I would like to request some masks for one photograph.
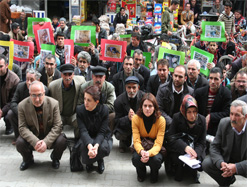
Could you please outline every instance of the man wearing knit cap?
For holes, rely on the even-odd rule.
[[[74,66],[70,64],[63,64],[60,69],[62,78],[52,82],[49,86],[50,96],[59,101],[59,106],[61,117],[64,126],[65,125],[70,125],[74,127],[74,134],[76,139],[80,138],[79,137],[79,131],[76,118],[76,107],[78,99],[79,93],[79,91],[81,84],[85,83],[85,78],[82,76],[74,76]]]

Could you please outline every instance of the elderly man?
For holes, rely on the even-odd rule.
[[[115,92],[117,97],[125,91],[125,82],[126,78],[131,77],[129,76],[134,76],[138,78],[139,82],[139,83],[141,90],[144,90],[144,80],[142,76],[143,75],[141,75],[132,69],[135,67],[132,65],[134,64],[133,59],[132,57],[126,56],[124,59],[123,64],[123,68],[124,70],[119,72],[113,76],[113,80],[112,83],[115,88]]]
[[[10,70],[8,68],[8,64],[7,59],[4,54],[0,54],[0,86],[1,90],[0,95],[1,93],[0,104],[0,120],[3,116],[5,121],[6,129],[5,134],[8,135],[12,133],[13,132],[13,128],[12,128],[8,118],[7,119],[7,114],[10,108],[10,104],[11,100],[12,99],[15,92],[17,86],[20,80],[16,74]]]
[[[246,128],[247,122],[247,104],[242,101],[236,100],[232,102],[230,110],[230,117],[228,117],[221,119],[216,136],[210,147],[210,156],[205,159],[202,164],[203,170],[209,175],[221,186],[229,186],[234,183],[236,179],[234,175],[240,175],[247,178],[247,148],[246,144],[247,136],[247,132]]]
[[[86,81],[90,81],[92,78],[92,71],[90,67],[91,57],[88,52],[84,51],[81,51],[78,55],[77,57],[78,67],[76,67],[74,73],[75,75],[79,75],[84,76],[84,77]]]
[[[215,0],[215,5],[213,5],[213,6],[209,12],[211,14],[216,14],[218,17],[224,10],[224,4],[223,6],[220,2],[220,0]]]
[[[187,72],[186,68],[184,66],[180,65],[174,69],[173,78],[173,79],[166,83],[161,85],[158,90],[156,97],[159,107],[163,117],[165,117],[166,120],[166,124],[169,126],[172,122],[173,114],[178,113],[184,96],[187,94],[193,95],[194,91],[191,87],[188,86],[186,82],[187,76],[186,77]]]
[[[122,153],[126,152],[127,148],[131,145],[132,139],[132,134],[131,121],[133,116],[134,116],[138,109],[142,98],[145,93],[143,91],[139,90],[140,88],[139,84],[139,80],[137,77],[133,76],[129,76],[125,81],[125,87],[126,91],[122,93],[122,94],[118,96],[114,103],[115,115],[115,127],[114,132],[116,139],[120,140],[119,145],[119,151]]]
[[[228,116],[229,114],[230,108],[230,104],[232,99],[230,91],[225,87],[224,88],[221,84],[223,80],[223,75],[221,69],[217,67],[215,67],[210,70],[209,79],[209,86],[201,87],[203,88],[198,88],[195,92],[195,99],[197,100],[198,106],[198,112],[202,115],[206,117],[206,119],[207,133],[211,135],[215,136],[216,132],[218,128],[219,121],[223,118]]]
[[[59,70],[57,70],[56,65],[57,67],[55,55],[49,54],[45,57],[44,67],[41,67],[37,70],[40,72],[41,76],[40,80],[45,86],[49,86],[50,83],[54,80],[61,78],[61,74]]]
[[[23,10],[20,15],[20,18],[15,20],[17,21],[16,22],[20,25],[20,29],[23,36],[26,36],[27,34],[27,19],[26,14]]]
[[[160,59],[157,63],[157,74],[150,77],[147,84],[147,88],[146,91],[151,93],[155,96],[156,96],[158,89],[160,85],[166,83],[170,81],[172,77],[171,76],[169,72],[169,61],[168,63],[167,59]]]
[[[11,39],[17,40],[19,41],[23,41],[25,39],[23,35],[22,36],[22,31],[20,29],[20,25],[18,23],[14,22],[15,23],[12,23],[11,27],[11,31],[8,33]]]
[[[181,16],[181,24],[183,25],[184,31],[185,36],[186,34],[187,29],[188,29],[192,32],[190,33],[195,33],[196,30],[194,24],[193,25],[194,21],[194,13],[191,9],[190,11],[190,6],[191,6],[189,2],[187,4],[186,2],[185,9],[186,10],[182,11]]]
[[[58,32],[61,32],[65,35],[68,29],[67,25],[66,24],[66,19],[62,17],[61,19],[60,17],[59,23],[60,27],[57,27],[56,30],[55,36],[57,36]]]
[[[29,87],[32,82],[40,80],[41,74],[37,71],[33,69],[27,69],[26,72],[26,81],[24,82],[19,83],[17,87],[13,97],[11,101],[10,106],[11,109],[8,111],[9,121],[14,129],[15,137],[15,139],[17,139],[19,135],[18,124],[18,104],[23,100],[29,96]],[[47,87],[45,87],[46,93],[46,95],[48,95],[48,91]]]
[[[194,59],[190,60],[187,64],[187,69],[188,75],[187,84],[195,90],[198,88],[206,86],[208,86],[208,82],[206,78],[205,78],[200,74],[200,70],[201,66],[199,61]]]
[[[55,99],[45,96],[45,89],[44,84],[38,81],[31,82],[29,89],[30,97],[26,98],[20,103],[18,107],[19,129],[20,135],[16,142],[16,148],[18,152],[22,155],[23,161],[20,166],[20,170],[22,171],[26,169],[34,163],[32,151],[34,150],[40,153],[44,153],[48,149],[54,149],[52,153],[51,152],[52,166],[54,169],[58,169],[60,165],[59,159],[61,159],[63,152],[66,148],[66,139],[65,135],[61,133],[62,129],[62,121],[61,121],[58,103]]]
[[[148,52],[148,49],[146,44],[142,41],[141,40],[141,36],[137,33],[132,33],[131,38],[131,42],[127,47],[127,51],[126,51],[128,56],[132,55],[131,54],[131,50],[139,49],[144,52]]]
[[[80,86],[84,83],[85,83],[85,78],[82,76],[74,76],[74,66],[70,64],[63,64],[60,69],[62,78],[59,79],[52,82],[49,86],[50,96],[58,101],[59,101],[59,107],[62,120],[63,126],[68,125],[73,126],[74,128],[74,133],[75,139],[79,139],[79,130],[76,118],[76,108],[79,95]]]
[[[245,72],[242,70],[241,70],[236,74],[235,78],[236,77],[233,84],[231,84],[231,88],[232,100],[233,101],[239,97],[240,97],[247,94],[247,72]]]

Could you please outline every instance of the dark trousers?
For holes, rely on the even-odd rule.
[[[112,138],[111,138],[108,140],[104,139],[102,143],[99,145],[98,152],[96,157],[92,159],[89,158],[88,154],[88,150],[87,145],[86,145],[82,142],[80,146],[80,151],[82,152],[80,152],[82,159],[82,163],[86,164],[87,165],[92,164],[97,161],[103,159],[104,157],[109,155],[112,148],[113,142]]]
[[[151,172],[151,178],[152,176],[153,178],[152,173],[157,173],[161,166],[163,161],[163,157],[162,154],[158,153],[158,154],[152,157],[150,157],[147,163],[143,163],[141,160],[141,156],[135,152],[134,151],[132,159],[132,163],[136,168],[137,173],[138,177],[143,178],[147,177],[146,176],[146,165],[150,166]]]
[[[4,117],[4,120],[6,128],[7,129],[11,128],[11,125],[9,119],[10,119],[8,115],[8,111],[4,116],[1,117]]]
[[[19,135],[18,122],[18,115],[17,115],[10,109],[7,114],[7,116],[6,116],[10,124],[13,128],[14,130],[16,140],[17,139]]]
[[[123,147],[129,147],[131,145],[132,139],[132,134],[128,135],[124,135],[120,133],[117,131],[116,130],[115,135],[116,139],[119,140],[120,140],[120,145],[118,146]]]
[[[212,161],[213,160],[209,157],[206,157],[203,162],[202,165],[203,170],[210,176],[221,186],[229,186],[232,182],[234,180],[235,176],[227,177],[222,177],[221,175],[223,172],[218,168],[216,166]]]
[[[27,141],[20,136],[17,139],[16,144],[16,148],[18,152],[22,155],[23,159],[24,162],[28,162],[32,160],[33,160],[33,155],[32,153],[34,149]],[[53,159],[55,159],[60,160],[62,156],[64,150],[66,149],[67,145],[67,140],[64,134],[62,132],[62,135],[61,133],[53,144],[51,148],[53,150],[51,154]]]

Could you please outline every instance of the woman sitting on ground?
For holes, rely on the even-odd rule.
[[[163,144],[164,136],[166,125],[166,121],[161,115],[156,99],[151,93],[146,93],[143,97],[136,115],[132,118],[132,124],[133,140],[135,151],[132,158],[132,163],[136,168],[138,181],[141,182],[145,180],[146,176],[146,165],[149,165],[151,169],[151,176],[150,180],[152,184],[158,181],[158,173],[160,168],[163,161],[163,156],[160,152]],[[153,144],[150,149],[145,149],[143,142],[144,138],[151,140]]]
[[[97,86],[91,86],[86,88],[84,94],[84,104],[77,107],[77,118],[78,124],[80,131],[80,138],[81,142],[80,150],[82,159],[82,163],[86,164],[86,168],[87,172],[92,172],[94,167],[93,164],[97,161],[98,165],[97,172],[101,174],[104,172],[104,162],[103,157],[108,156],[112,148],[113,141],[111,137],[111,132],[108,125],[108,108],[104,105],[100,103],[101,94]]]

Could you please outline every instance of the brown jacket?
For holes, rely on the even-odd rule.
[[[6,33],[8,33],[10,30],[10,26],[11,12],[9,6],[7,2],[7,0],[3,0],[0,4],[0,31],[2,31]],[[6,20],[8,19],[8,21],[6,24]]]
[[[3,116],[5,116],[10,108],[10,103],[13,97],[17,86],[20,80],[18,76],[13,72],[10,70],[8,70],[7,73],[7,75],[5,79],[1,88],[1,106],[0,106],[3,113]]]
[[[39,127],[38,120],[35,108],[30,98],[31,97],[28,97],[18,104],[18,121],[20,136],[24,139],[34,147],[39,140],[38,135],[39,137]],[[45,138],[43,139],[49,149],[52,145],[56,140],[57,138],[61,133],[62,129],[62,123],[60,115],[59,106],[57,101],[51,97],[45,96],[43,104],[43,118],[44,132]]]
[[[181,16],[181,24],[184,25],[188,24],[189,21],[190,22],[192,23],[189,23],[190,27],[193,23],[194,21],[194,13],[191,9],[190,11],[189,9],[188,18],[186,18],[187,11],[186,10],[182,11]]]
[[[13,31],[11,31],[8,33],[11,39],[18,40],[19,41],[23,41],[25,39],[23,35],[21,33],[21,29],[20,32],[17,33],[17,35],[14,35]]]

